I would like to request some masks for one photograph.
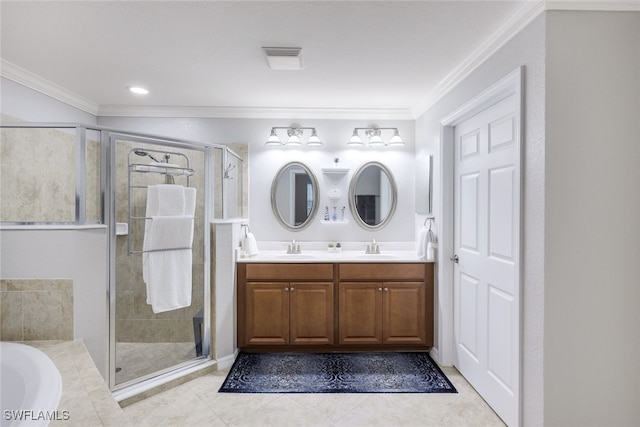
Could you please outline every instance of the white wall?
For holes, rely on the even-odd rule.
[[[40,278],[51,279],[73,279],[74,315],[74,337],[83,339],[88,350],[103,377],[107,374],[108,337],[107,298],[107,227],[98,228],[74,230],[70,229],[48,229],[30,230],[6,229],[0,230],[0,269],[3,278],[28,279]]]
[[[361,120],[269,120],[263,119],[143,118],[99,117],[98,124],[118,129],[155,134],[185,139],[205,144],[216,143],[245,143],[249,145],[249,161],[250,199],[249,216],[252,230],[258,241],[287,241],[293,239],[300,241],[368,241],[374,238],[380,241],[410,242],[415,240],[414,215],[414,182],[415,178],[414,131],[413,121],[378,121],[374,123],[381,127],[398,127],[406,146],[401,148],[359,149],[349,149],[346,144],[355,127],[369,126],[372,122]],[[325,206],[331,206],[326,193],[334,187],[332,179],[323,175],[321,169],[331,167],[336,156],[340,159],[339,167],[350,167],[349,175],[338,184],[344,195],[339,202],[338,211],[343,206],[349,207],[347,196],[349,182],[356,169],[365,162],[376,160],[388,166],[394,175],[398,188],[398,205],[394,217],[386,227],[374,233],[361,228],[351,220],[347,225],[324,225],[320,223]],[[311,168],[319,182],[320,206],[318,218],[309,227],[297,232],[285,230],[276,220],[271,210],[270,193],[272,180],[283,165],[291,161],[301,161]],[[316,127],[318,134],[325,144],[319,149],[305,148],[296,149],[266,147],[264,144],[273,126],[290,126],[293,122],[301,126]],[[390,138],[390,134],[382,137]]]
[[[640,245],[640,13],[550,12],[547,18],[547,73],[545,227],[545,270],[544,387],[545,425],[580,426],[640,426]]]
[[[107,253],[106,228],[75,230],[16,230],[4,229],[0,230],[0,273],[3,278],[69,278],[73,280],[74,296],[74,338],[83,338],[89,352],[102,375],[106,378],[108,341],[107,302]],[[96,124],[97,118],[90,114],[2,77],[0,82],[2,86],[2,95],[0,100],[1,114],[23,121],[38,122]]]
[[[523,271],[522,292],[523,339],[522,356],[522,401],[524,425],[535,426],[543,425],[543,378],[544,270],[544,209],[545,167],[544,163],[545,89],[545,15],[537,18],[471,74],[454,89],[435,104],[416,121],[416,157],[433,154],[434,195],[433,199],[436,224],[440,227],[442,190],[441,186],[440,121],[463,104],[520,66],[524,65],[524,134],[523,157],[524,238],[522,258]],[[444,315],[452,319],[452,307],[443,303],[444,286],[451,286],[441,282],[439,272],[444,268],[452,268],[449,262],[436,265],[438,281],[436,296],[437,305],[436,346],[439,353],[446,352],[442,345],[446,337],[442,336],[441,321]],[[442,254],[444,260],[452,254]]]
[[[8,79],[2,77],[0,80],[1,89],[0,104],[0,113],[23,121],[36,122],[77,123],[91,125],[95,125],[97,120],[96,116],[76,108],[43,94],[28,88]]]
[[[523,331],[523,422],[525,426],[561,426],[640,425],[640,278],[640,144],[638,138],[640,134],[640,13],[582,12],[547,12],[535,20],[416,121],[417,156],[434,154],[435,212],[438,218],[440,196],[439,121],[466,101],[520,65],[524,65],[524,166]]]

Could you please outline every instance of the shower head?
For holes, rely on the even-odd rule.
[[[155,158],[148,152],[141,149],[134,149],[134,153],[139,156],[147,156],[151,158],[154,161],[158,163],[162,163],[160,161]]]

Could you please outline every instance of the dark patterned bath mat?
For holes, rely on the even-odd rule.
[[[238,356],[219,391],[235,393],[457,393],[456,389],[437,365],[426,352],[379,352],[353,353],[247,353],[241,352]]]

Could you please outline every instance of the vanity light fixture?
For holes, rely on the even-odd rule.
[[[391,146],[400,146],[404,145],[404,142],[400,136],[398,128],[373,127],[359,128],[354,128],[353,133],[347,144],[351,146],[362,146],[366,145],[372,147]],[[388,144],[384,142],[381,135],[383,130],[390,130],[395,131]],[[359,131],[363,130],[368,138],[368,143],[365,145],[360,137]]]
[[[298,146],[302,145],[302,140],[301,138],[305,130],[310,130],[311,134],[306,143],[307,146],[314,147],[318,147],[324,145],[318,136],[316,129],[312,127],[303,127],[292,126],[288,127],[272,127],[270,135],[264,145],[271,146],[280,146],[284,145],[293,146]],[[279,130],[286,130],[288,138],[284,144],[276,132]]]

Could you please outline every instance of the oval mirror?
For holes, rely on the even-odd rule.
[[[271,201],[273,212],[280,224],[289,229],[295,231],[301,230],[310,224],[318,208],[318,184],[315,176],[311,170],[305,165],[299,162],[291,162],[283,166],[276,175],[273,181],[271,189]]]
[[[349,199],[351,211],[354,218],[359,225],[366,229],[378,229],[384,227],[391,218],[396,208],[397,200],[397,189],[393,176],[387,167],[378,162],[368,162],[360,167],[355,173],[352,179],[349,190]]]

